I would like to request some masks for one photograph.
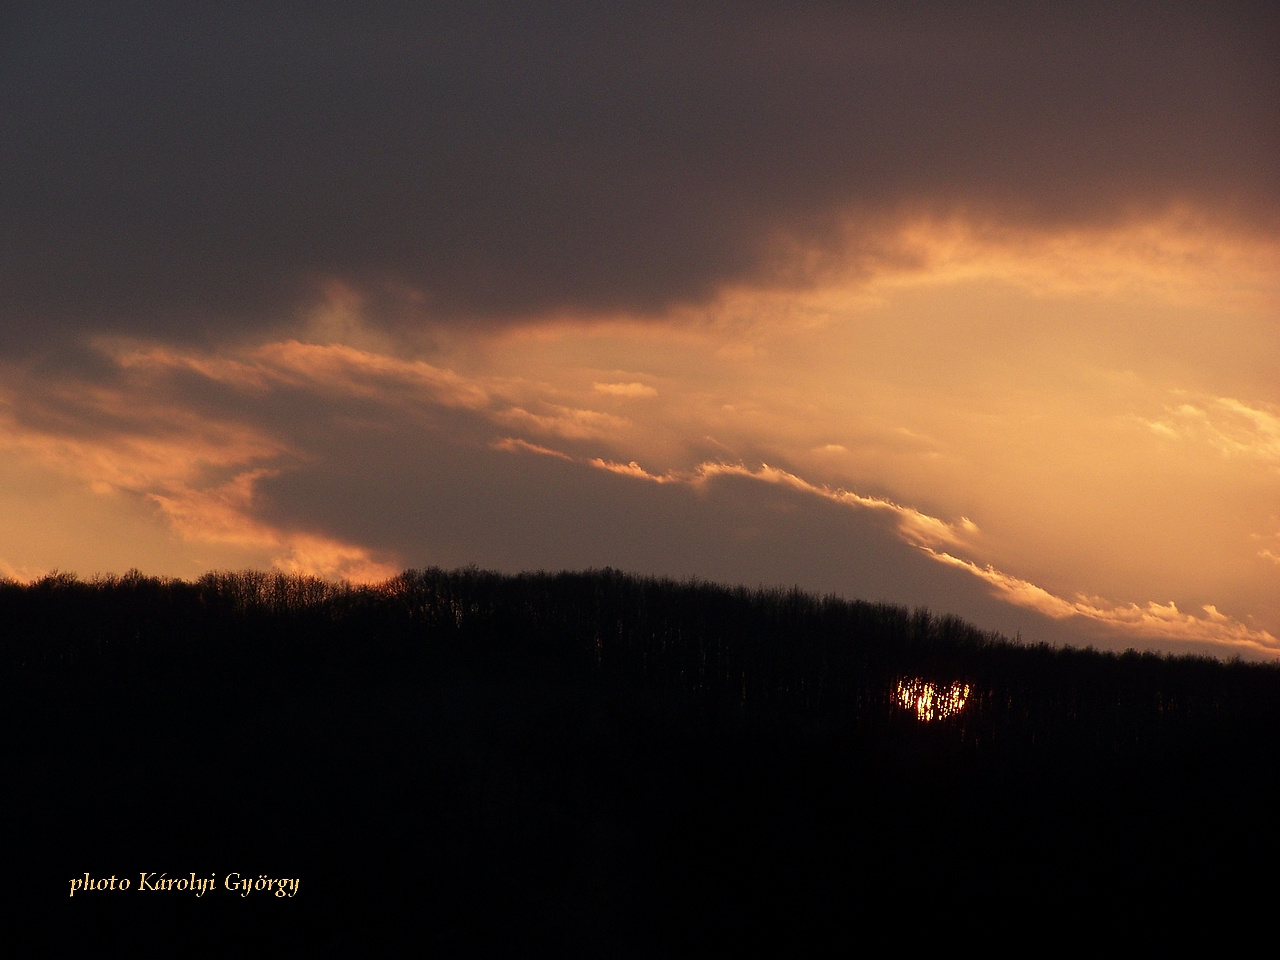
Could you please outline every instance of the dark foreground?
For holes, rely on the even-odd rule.
[[[133,576],[88,584],[57,576],[28,587],[0,583],[0,690],[3,694],[4,891],[17,955],[60,955],[72,946],[126,944],[179,956],[272,953],[346,956],[417,944],[449,957],[498,950],[528,955],[703,956],[747,946],[760,955],[804,956],[884,942],[930,953],[963,943],[1040,945],[1122,932],[1140,942],[1269,917],[1273,900],[1280,723],[1280,671],[1268,666],[1014,646],[957,621],[877,605],[632,578],[611,572],[513,577],[431,569],[367,591],[266,574],[211,575],[192,585]],[[923,723],[894,699],[902,678],[969,685],[966,707],[953,717]],[[228,875],[299,881],[294,897],[226,889]],[[86,875],[130,880],[130,890],[69,891]],[[192,876],[212,890],[138,889]]]

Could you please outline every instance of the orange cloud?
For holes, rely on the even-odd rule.
[[[612,383],[593,382],[592,386],[595,391],[614,396],[633,398],[646,397],[652,397],[657,395],[657,389],[640,382]]]
[[[511,407],[493,414],[494,419],[501,424],[513,426],[523,426],[539,433],[556,435],[568,439],[599,439],[615,435],[630,424],[628,420],[598,411],[546,404],[546,413],[536,414],[519,407]]]
[[[897,518],[897,527],[902,539],[914,546],[938,543],[962,545],[964,536],[978,533],[977,525],[967,518],[950,523],[882,498],[862,496],[852,492],[814,484],[789,472],[763,464],[754,470],[740,464],[728,464],[721,462],[703,462],[690,471],[669,471],[663,474],[654,474],[645,470],[635,461],[623,464],[599,458],[579,461],[599,469],[660,484],[683,483],[692,486],[700,486],[720,476],[739,476],[772,484],[781,485],[846,506],[887,513]]]
[[[274,553],[273,563],[283,569],[339,579],[378,580],[396,573],[396,567],[373,559],[366,549],[308,533],[281,529],[253,518],[255,484],[263,478],[279,474],[279,468],[261,465],[300,457],[286,445],[244,425],[199,414],[181,405],[158,403],[129,382],[114,390],[68,383],[38,384],[26,381],[21,396],[12,390],[0,396],[0,444],[61,475],[76,478],[92,491],[106,495],[120,490],[154,503],[173,531],[184,540]],[[152,350],[139,364],[202,371],[179,355]],[[222,364],[202,368],[230,378],[244,387],[261,388],[261,379],[243,376],[243,367]],[[105,424],[111,426],[85,430],[84,424]],[[213,479],[233,470],[229,480]],[[11,380],[23,379],[17,371],[11,371]]]
[[[1225,456],[1237,457],[1280,470],[1280,412],[1262,404],[1250,405],[1230,397],[1197,397],[1184,393],[1184,401],[1168,408],[1164,419],[1145,421],[1152,431],[1170,440],[1207,443]]]
[[[1203,605],[1205,616],[1199,617],[1179,611],[1175,603],[1161,604],[1150,600],[1144,607],[1135,603],[1111,604],[1101,598],[1078,597],[1074,601],[1059,597],[1030,582],[1004,573],[988,565],[984,567],[946,553],[928,551],[939,561],[967,571],[992,585],[997,596],[1013,604],[1031,609],[1058,620],[1077,616],[1099,623],[1119,634],[1147,639],[1163,639],[1208,643],[1241,648],[1272,655],[1280,655],[1280,642],[1268,631],[1254,628],[1220,613],[1214,604]]]
[[[36,567],[28,565],[15,565],[0,557],[0,581],[7,580],[29,583],[39,579],[51,572],[48,568]]]
[[[874,248],[883,252],[870,260],[876,269],[867,270],[868,257],[855,255],[854,277],[869,277],[873,283],[951,283],[982,278],[998,278],[1030,288],[1062,294],[1116,297],[1152,296],[1181,303],[1255,303],[1273,293],[1280,264],[1280,246],[1271,235],[1242,233],[1236,226],[1189,207],[1171,207],[1161,215],[1136,218],[1111,225],[1071,228],[1014,226],[958,216],[949,218],[921,217],[885,221],[876,227]],[[846,227],[851,250],[867,249],[867,226],[853,219]],[[839,275],[839,259],[832,259],[826,274]]]
[[[597,458],[578,461],[626,477],[660,484],[679,483],[697,487],[719,476],[734,476],[780,485],[853,508],[883,512],[896,517],[899,537],[937,562],[958,568],[988,583],[998,598],[1059,620],[1077,616],[1090,620],[1118,635],[1145,639],[1208,643],[1280,656],[1280,642],[1267,630],[1253,628],[1218,611],[1215,605],[1204,605],[1202,618],[1181,612],[1174,603],[1110,604],[1100,598],[1064,599],[1027,580],[1000,571],[990,565],[982,566],[936,547],[942,543],[964,548],[967,539],[979,533],[977,525],[965,517],[951,523],[882,498],[867,497],[845,490],[834,490],[765,464],[755,470],[739,464],[707,462],[690,471],[669,471],[663,474],[651,474],[634,461],[624,464]],[[560,452],[526,446],[519,449],[575,460]]]
[[[330,390],[343,396],[402,402],[407,398],[424,399],[442,405],[481,410],[491,402],[491,396],[478,381],[421,361],[405,360],[341,344],[324,345],[288,340],[263,344],[238,356],[210,356],[155,346],[137,347],[124,343],[104,344],[104,348],[123,369],[159,372],[185,370],[238,389],[260,391],[283,385]]]
[[[546,447],[531,443],[520,438],[505,437],[495,441],[491,445],[492,449],[510,452],[523,451],[570,461],[575,458],[561,452]]]

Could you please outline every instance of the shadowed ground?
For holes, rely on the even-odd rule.
[[[86,584],[67,577],[0,587],[8,896],[24,908],[18,933],[51,950],[105,937],[210,954],[242,942],[344,956],[376,944],[416,943],[460,954],[487,947],[606,956],[700,956],[736,943],[801,955],[900,926],[998,941],[1013,936],[1012,918],[1028,916],[1080,937],[1112,920],[1172,935],[1228,904],[1244,913],[1257,894],[1251,867],[1277,851],[1270,810],[1280,735],[1280,672],[1269,666],[1015,646],[952,619],[847,601],[630,578],[611,572],[519,576],[429,570],[368,590],[260,574],[210,575],[194,585],[135,576]],[[925,724],[893,699],[901,677],[968,683],[972,694],[955,717]],[[237,896],[221,886],[228,872],[300,879],[297,897]],[[137,891],[142,872],[218,879],[210,893]],[[130,877],[134,890],[67,894],[72,877]]]

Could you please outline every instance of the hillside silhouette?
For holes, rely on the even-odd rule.
[[[43,947],[114,934],[213,950],[238,941],[338,955],[410,942],[458,954],[512,946],[559,955],[702,956],[736,945],[806,956],[835,939],[870,943],[905,914],[916,929],[1001,939],[1014,913],[1081,933],[1117,909],[1131,922],[1168,925],[1172,903],[1244,907],[1260,894],[1253,867],[1275,854],[1280,670],[1270,665],[1017,644],[952,617],[832,597],[630,576],[612,570],[509,576],[472,569],[424,569],[365,588],[270,572],[211,573],[192,583],[131,574],[85,581],[59,573],[28,585],[0,582],[0,674],[3,678],[9,899],[24,906],[24,933]],[[229,872],[301,879],[296,898],[98,892],[68,896],[73,877],[138,876],[150,871],[222,879]]]

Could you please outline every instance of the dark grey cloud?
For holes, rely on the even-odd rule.
[[[936,562],[902,541],[888,515],[850,509],[785,487],[738,476],[719,476],[701,489],[644,482],[551,457],[501,451],[401,424],[379,432],[331,422],[307,469],[287,471],[261,482],[255,513],[270,523],[316,531],[394,554],[411,566],[474,564],[503,571],[576,569],[609,566],[637,573],[771,587],[789,587],[957,614],[980,626],[1030,641],[1118,649],[1133,646],[1222,655],[1221,645],[1117,636],[1082,618],[1059,620],[995,599],[986,584],[965,571]]]
[[[1279,231],[1280,35],[1272,4],[1238,5],[1224,12],[1196,5],[936,6],[569,4],[196,5],[176,2],[152,5],[41,4],[12,10],[0,26],[0,336],[12,349],[88,329],[207,339],[293,318],[321,276],[344,277],[368,290],[388,323],[415,316],[487,321],[558,306],[644,310],[704,296],[718,284],[774,268],[767,241],[779,233],[818,243],[833,236],[834,213],[876,216],[906,205],[1042,224],[1104,221],[1181,200],[1211,205],[1259,230]]]
[[[1062,625],[1034,612],[1013,608],[988,596],[986,586],[964,572],[942,566],[902,542],[886,518],[830,504],[796,491],[741,477],[720,477],[703,489],[648,483],[549,457],[498,451],[416,431],[346,431],[339,425],[330,431],[328,448],[305,470],[289,471],[261,483],[258,514],[272,523],[315,530],[391,552],[412,566],[477,564],[513,572],[530,569],[577,569],[608,566],[641,573],[733,583],[803,588],[964,614],[987,627],[1054,642],[1084,642],[1078,625]]]

